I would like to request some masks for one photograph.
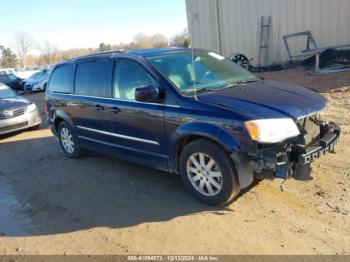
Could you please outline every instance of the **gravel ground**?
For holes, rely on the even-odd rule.
[[[325,94],[329,101],[329,105],[323,114],[325,118],[341,123],[343,135],[335,154],[329,154],[313,164],[312,180],[304,182],[289,180],[285,183],[286,192],[280,190],[281,180],[260,181],[244,193],[231,205],[225,209],[212,208],[197,202],[184,189],[178,176],[130,164],[111,157],[92,154],[78,160],[69,160],[65,156],[44,122],[41,130],[18,133],[0,139],[0,254],[208,254],[350,254],[350,90],[345,88],[339,91]],[[334,87],[346,86],[350,78],[350,74],[340,74],[309,77],[304,71],[289,71],[264,74],[266,78],[282,79],[319,88],[325,90]],[[31,94],[31,98],[36,101],[43,113],[43,94]]]
[[[289,81],[301,85],[309,87],[316,90],[320,92],[326,92],[337,88],[341,88],[345,86],[350,86],[350,73],[347,72],[332,74],[314,75],[310,74],[301,67],[295,69],[263,73],[259,74],[260,76],[268,79],[272,79],[284,81]]]

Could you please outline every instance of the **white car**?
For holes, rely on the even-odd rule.
[[[32,91],[45,91],[49,75],[50,75],[51,70],[44,70],[34,74],[30,77],[24,81],[24,90],[29,92]]]
[[[10,68],[2,68],[4,69],[0,69],[0,74],[11,74],[16,75],[16,73],[14,69]]]

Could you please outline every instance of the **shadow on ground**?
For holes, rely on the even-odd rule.
[[[170,174],[120,161],[112,157],[91,154],[78,160],[67,159],[63,154],[55,137],[17,141],[0,144],[0,160],[1,164],[0,175],[0,235],[13,236],[23,236],[57,234],[100,227],[118,228],[129,227],[144,223],[151,223],[171,220],[177,217],[208,212],[221,215],[229,210],[213,208],[196,201],[184,190],[179,176]]]

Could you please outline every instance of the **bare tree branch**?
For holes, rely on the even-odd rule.
[[[20,66],[25,67],[25,59],[27,55],[30,51],[34,49],[35,44],[34,40],[28,33],[24,32],[17,32],[15,35],[15,48],[17,52],[20,64]]]
[[[41,57],[40,58],[44,64],[49,65],[54,63],[55,61],[56,63],[56,57],[58,50],[58,48],[50,43],[47,39],[46,41],[44,41],[42,45],[38,45],[38,47],[41,53]]]

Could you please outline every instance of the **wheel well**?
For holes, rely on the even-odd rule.
[[[216,141],[207,137],[199,135],[191,135],[183,137],[179,142],[178,142],[175,150],[175,154],[176,166],[177,172],[179,168],[179,161],[180,155],[184,147],[190,143],[196,140],[202,139],[207,140],[211,142],[216,144],[222,148],[226,151],[227,151],[223,146]]]
[[[64,119],[60,117],[57,117],[54,122],[55,130],[57,131],[59,130],[57,130],[59,125],[63,120],[64,122]]]

